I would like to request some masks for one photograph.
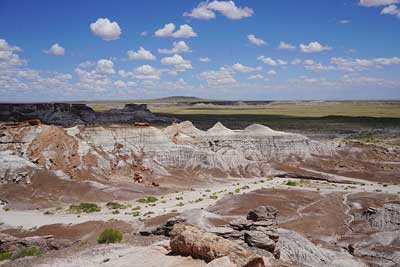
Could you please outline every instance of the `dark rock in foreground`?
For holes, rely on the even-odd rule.
[[[98,112],[89,107],[85,104],[54,103],[11,104],[0,104],[0,121],[22,121],[35,119],[39,119],[42,123],[54,125],[60,125],[66,127],[71,127],[77,125],[100,124],[125,123],[146,122],[171,122],[175,120],[172,118],[157,116],[150,111],[145,104],[128,104],[122,109],[114,109]]]

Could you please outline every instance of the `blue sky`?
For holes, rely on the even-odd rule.
[[[219,1],[170,0],[126,1],[40,1],[0,0],[0,101],[48,101],[110,99],[134,99],[184,95],[225,99],[400,99],[400,0],[349,0],[345,1],[315,0],[300,1],[292,0],[268,1],[263,0]]]

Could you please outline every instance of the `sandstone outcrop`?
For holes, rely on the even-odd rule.
[[[278,259],[280,258],[280,253],[278,244],[279,238],[277,224],[277,218],[278,210],[272,207],[265,206],[261,206],[248,212],[247,219],[242,218],[231,221],[229,225],[221,227],[216,227],[209,230],[211,232],[224,238],[236,241],[236,242],[245,246],[259,254],[270,258],[274,257]]]
[[[249,266],[259,267],[268,266],[266,260],[235,243],[210,233],[205,232],[194,226],[182,224],[176,224],[171,233],[171,238],[170,245],[173,252],[182,255],[189,255],[195,258],[199,258],[209,262],[215,259],[225,257],[225,256],[229,257],[230,261],[238,266]]]
[[[324,144],[313,141],[302,135],[280,132],[261,125],[252,125],[243,130],[230,130],[219,123],[207,131],[202,131],[196,128],[189,122],[177,123],[162,130],[155,127],[146,127],[129,125],[107,126],[77,126],[69,128],[64,128],[56,126],[23,124],[11,125],[3,124],[1,128],[0,141],[0,150],[17,156],[32,163],[37,167],[52,171],[62,172],[67,177],[74,180],[85,180],[93,178],[103,178],[108,179],[124,177],[133,181],[151,184],[155,181],[146,180],[150,176],[154,178],[171,175],[176,169],[183,170],[182,174],[192,172],[203,173],[209,176],[257,177],[269,175],[271,171],[271,162],[289,160],[294,157],[310,158],[316,155],[325,155],[334,153],[333,149]],[[6,157],[0,157],[1,162],[11,161]]]
[[[137,121],[142,122],[171,122],[175,119],[164,117],[159,117],[155,115],[149,110],[145,104],[128,104],[122,109],[114,109],[98,112],[89,107],[84,104],[56,103],[28,103],[26,104],[0,104],[0,121],[21,121],[33,119],[40,119],[43,123],[48,124],[60,125],[65,127],[69,127],[77,125],[96,124],[125,123],[133,123]]]

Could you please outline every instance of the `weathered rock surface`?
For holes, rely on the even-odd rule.
[[[345,267],[349,266],[356,267],[366,267],[367,265],[350,255],[347,251],[339,252],[324,249],[317,246],[296,232],[284,229],[278,229],[280,239],[279,244],[281,255],[281,260],[289,262],[293,262],[306,267],[324,266],[329,267]]]
[[[368,222],[372,227],[375,227],[385,231],[400,230],[400,204],[386,204],[381,208],[375,208],[371,207],[366,210],[363,215]]]
[[[40,248],[41,251],[44,252],[52,250],[58,250],[69,246],[73,243],[71,241],[62,239],[54,239],[52,235],[44,236],[37,236],[22,238],[15,237],[4,233],[0,233],[0,252],[11,251],[15,251],[20,248],[25,247],[30,247],[34,246]]]
[[[128,104],[122,109],[113,109],[101,112],[97,112],[84,104],[54,103],[34,103],[30,104],[0,104],[0,121],[20,121],[34,119],[40,119],[43,123],[48,124],[61,125],[67,127],[78,125],[90,124],[117,123],[132,123],[137,121],[154,122],[171,122],[175,119],[164,117],[159,117],[155,115],[149,110],[145,104]]]
[[[171,239],[170,243],[172,252],[182,255],[190,255],[195,258],[199,258],[209,262],[215,259],[227,256],[235,264],[239,266],[260,266],[258,267],[268,266],[262,257],[258,256],[239,245],[233,242],[217,236],[211,233],[205,232],[194,226],[182,224],[176,224],[171,233]]]
[[[24,123],[13,125],[2,124],[0,138],[0,151],[10,150],[12,154],[32,163],[37,167],[60,172],[74,180],[83,180],[94,178],[132,177],[134,181],[145,183],[147,176],[155,177],[171,175],[171,171],[178,169],[188,173],[194,171],[212,176],[230,175],[235,177],[250,176],[256,177],[269,175],[271,171],[270,163],[276,161],[284,161],[294,157],[311,157],[315,154],[330,154],[334,151],[326,145],[315,142],[302,135],[279,132],[262,125],[252,125],[241,131],[231,131],[219,123],[207,131],[202,131],[196,128],[189,122],[179,123],[161,130],[155,127],[137,126],[78,126],[67,128],[45,125],[35,125]],[[0,162],[10,162],[15,160],[0,157]],[[6,171],[13,168],[7,166]]]
[[[279,241],[279,236],[277,230],[277,218],[278,210],[273,207],[265,206],[260,206],[248,212],[247,219],[241,218],[231,221],[228,226],[211,228],[209,231],[227,239],[233,240],[246,246],[251,250],[266,257],[274,257],[279,259],[280,255],[278,243]]]

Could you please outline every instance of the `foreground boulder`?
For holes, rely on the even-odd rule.
[[[194,226],[182,224],[175,224],[171,233],[171,239],[170,244],[172,252],[182,255],[189,255],[195,258],[199,258],[208,262],[227,256],[230,260],[230,261],[238,266],[259,267],[269,266],[269,265],[266,259],[261,257],[246,249],[236,243],[217,236],[214,234],[206,232]]]
[[[211,232],[224,238],[232,240],[248,247],[256,253],[271,258],[279,258],[280,256],[279,248],[277,244],[279,240],[279,236],[277,230],[277,217],[278,211],[276,208],[268,206],[260,206],[248,212],[247,219],[241,218],[231,221],[229,225],[222,227],[217,227],[210,229]]]

